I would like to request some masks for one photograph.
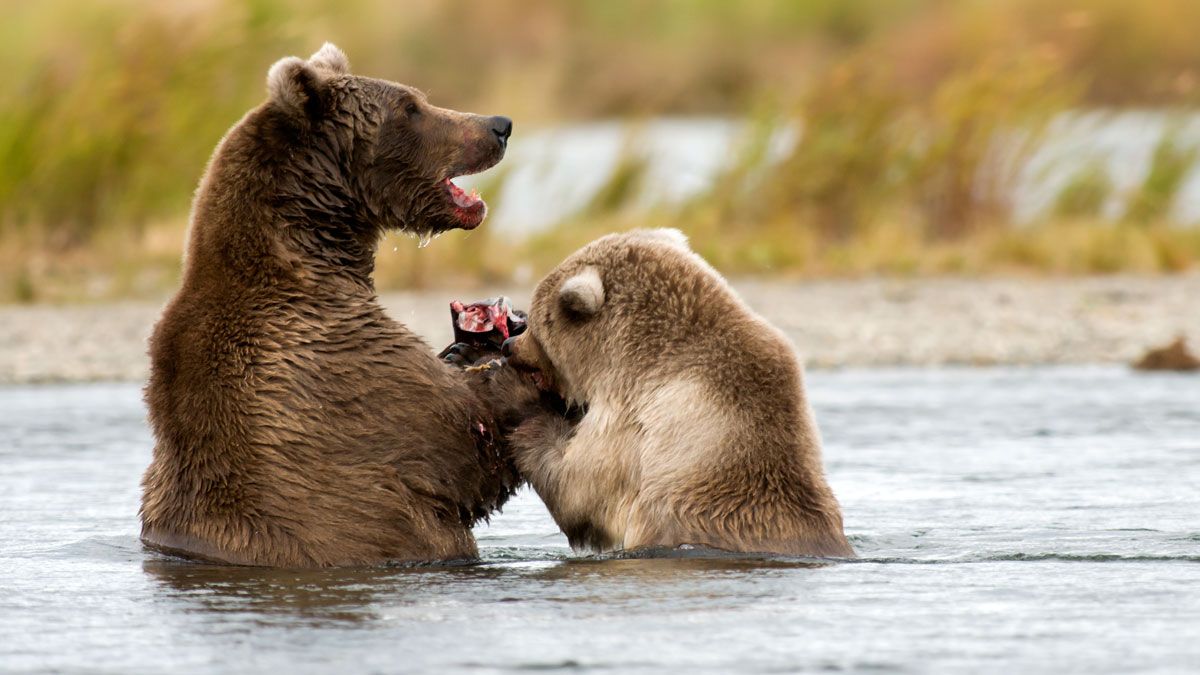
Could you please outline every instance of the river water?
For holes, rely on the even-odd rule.
[[[151,446],[137,385],[124,384],[0,388],[0,671],[203,672],[671,672],[1200,672],[1200,380],[1184,376],[1140,375],[1118,368],[1039,368],[1031,369],[855,370],[811,372],[808,385],[826,441],[825,462],[860,560],[836,562],[698,556],[684,552],[653,559],[602,559],[572,555],[535,495],[525,492],[477,533],[483,560],[477,565],[439,568],[297,571],[210,566],[177,561],[143,550],[136,538],[139,477]]]

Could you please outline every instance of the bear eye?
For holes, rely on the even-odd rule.
[[[420,109],[418,105],[413,101],[408,101],[405,106],[405,113],[410,116],[416,115],[420,113]]]

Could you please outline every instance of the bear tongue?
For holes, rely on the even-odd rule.
[[[448,177],[445,181],[446,186],[455,205],[461,208],[469,208],[475,205],[481,201],[477,191],[474,189],[468,194]]]

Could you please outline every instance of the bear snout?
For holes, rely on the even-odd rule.
[[[507,365],[531,378],[535,385],[542,391],[551,392],[556,390],[557,378],[553,366],[545,356],[536,338],[530,336],[529,332],[525,331],[520,335],[510,337],[502,343],[501,352]]]
[[[492,116],[489,121],[489,127],[502,148],[506,148],[508,140],[512,132],[513,124],[510,118],[502,116]]]
[[[502,357],[508,358],[513,356],[514,347],[514,343],[517,338],[515,337],[510,337],[503,341],[501,348]]]

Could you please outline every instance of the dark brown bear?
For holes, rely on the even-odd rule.
[[[499,416],[464,373],[443,364],[420,338],[384,314],[376,299],[371,276],[377,242],[387,229],[422,234],[478,227],[486,212],[483,201],[451,184],[452,177],[482,171],[502,159],[512,124],[507,118],[478,116],[434,107],[421,92],[399,84],[350,75],[345,55],[328,43],[308,61],[289,57],[272,66],[268,76],[269,99],[237,123],[218,146],[195,198],[182,286],[167,307],[151,338],[152,372],[145,396],[157,444],[143,480],[142,538],[149,546],[198,558],[238,564],[314,567],[473,557],[477,552],[470,526],[505,500],[519,479],[498,446]]]

